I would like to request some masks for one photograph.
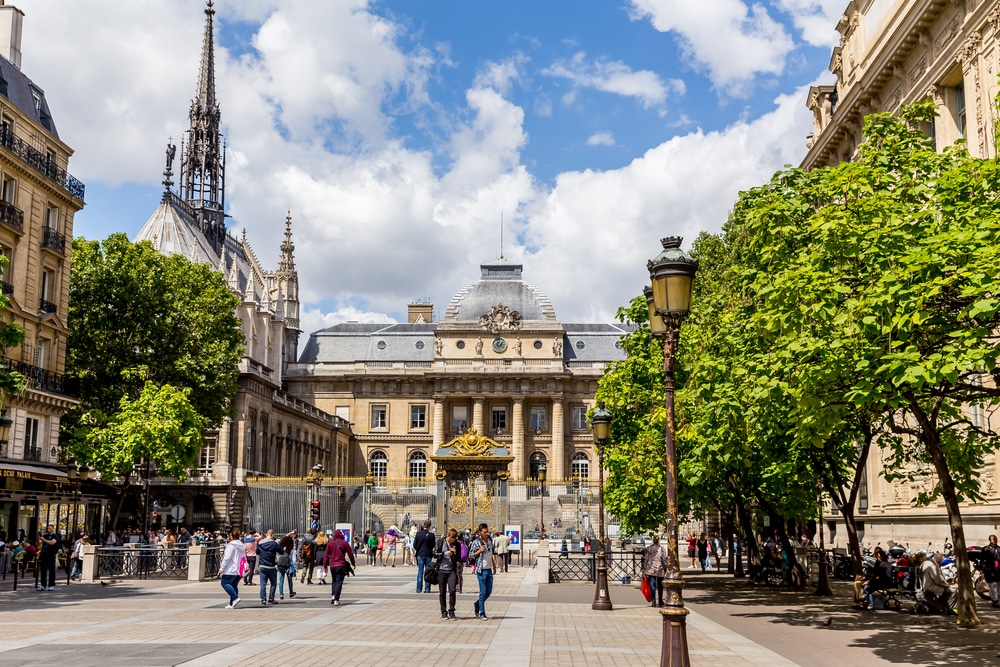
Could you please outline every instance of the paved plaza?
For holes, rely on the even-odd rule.
[[[0,664],[41,663],[84,667],[113,665],[196,665],[210,667],[258,665],[435,665],[450,654],[464,665],[652,665],[659,661],[661,616],[646,604],[636,586],[612,586],[613,612],[592,612],[593,586],[583,584],[535,585],[533,570],[521,568],[497,575],[487,623],[473,618],[475,575],[465,577],[465,594],[459,596],[458,622],[440,620],[437,595],[414,594],[414,568],[360,567],[357,577],[348,578],[341,607],[331,607],[328,586],[297,586],[297,596],[272,607],[260,607],[257,587],[241,587],[242,603],[234,610],[225,610],[226,598],[218,582],[118,581],[107,584],[60,585],[55,592],[37,592],[25,581],[15,593],[7,580],[0,588]],[[949,619],[892,612],[860,613],[848,608],[849,588],[839,585],[835,599],[822,599],[778,589],[754,588],[728,577],[696,574],[688,579],[690,653],[693,665],[813,665],[1000,665],[999,614],[987,605],[979,605],[987,627],[971,631],[957,629]]]

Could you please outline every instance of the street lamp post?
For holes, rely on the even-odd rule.
[[[82,485],[88,478],[90,470],[86,465],[77,465],[75,460],[71,459],[68,463],[66,473],[73,492],[74,505],[72,528],[69,532],[68,539],[70,550],[70,556],[67,557],[67,583],[70,581],[72,574],[70,563],[78,525],[78,511]]]
[[[540,519],[541,523],[539,540],[547,539],[544,518],[544,493],[546,473],[547,468],[545,462],[540,462],[537,467],[537,471],[539,482],[540,512]]]
[[[661,611],[663,622],[660,667],[688,667],[690,663],[686,631],[686,618],[688,611],[684,606],[682,594],[683,584],[678,555],[677,494],[674,399],[674,372],[681,323],[689,315],[694,277],[699,263],[680,249],[682,237],[667,237],[660,240],[664,250],[647,264],[653,287],[644,289],[648,307],[652,335],[662,341],[666,416],[664,461],[666,484],[668,546],[666,575],[664,581],[666,605]]]
[[[319,501],[319,491],[322,484],[325,469],[321,463],[316,463],[310,470],[308,474],[308,479],[310,487],[310,494],[309,507],[307,510],[307,527],[318,530],[321,524],[321,520],[318,516],[313,520],[312,513],[313,503]]]
[[[604,482],[604,450],[610,435],[611,413],[605,408],[605,404],[602,400],[591,416],[591,425],[599,459],[599,534],[600,544],[597,555],[596,581],[594,598],[591,609],[606,611],[612,610],[613,606],[609,594],[607,575],[607,560],[605,536],[603,488]]]
[[[579,537],[581,529],[581,516],[580,499],[581,479],[578,471],[574,471],[572,479],[574,496],[575,518],[576,522],[575,533]]]
[[[365,482],[365,486],[368,493],[367,512],[367,517],[368,531],[374,531],[373,516],[373,499],[375,479],[370,470],[366,473]]]

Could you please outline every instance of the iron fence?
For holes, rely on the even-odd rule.
[[[225,547],[223,546],[211,546],[206,548],[205,578],[218,578]]]
[[[550,579],[554,584],[563,581],[596,581],[596,552],[574,553],[561,557],[557,557],[557,552],[550,552]],[[609,580],[621,583],[627,583],[641,579],[642,574],[643,553],[629,550],[610,550],[607,559],[608,576]]]
[[[188,550],[183,548],[135,547],[102,547],[97,550],[98,566],[97,578],[136,578],[140,579],[161,578],[188,579]]]

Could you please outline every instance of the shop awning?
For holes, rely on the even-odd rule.
[[[6,462],[0,462],[0,478],[9,478],[27,480],[63,482],[67,481],[68,477],[65,471],[60,469],[18,463]]]

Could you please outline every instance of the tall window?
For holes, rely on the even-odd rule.
[[[257,416],[255,411],[250,411],[248,418],[248,431],[246,444],[247,454],[247,459],[245,463],[245,467],[250,470],[254,469],[256,457]]]
[[[453,415],[452,424],[452,430],[457,433],[461,433],[465,431],[467,427],[468,417],[468,410],[467,406],[453,406],[452,411]]]
[[[532,407],[530,410],[530,427],[537,435],[546,430],[546,409],[543,407]]]
[[[43,338],[39,338],[36,350],[35,366],[41,369],[46,369],[49,362],[50,352],[50,340]]]
[[[580,480],[584,480],[589,479],[589,459],[586,453],[582,452],[578,452],[573,455],[571,462],[571,470],[572,474],[577,475]]]
[[[506,408],[502,407],[494,407],[492,410],[492,430],[495,435],[502,435],[507,429]]]
[[[587,408],[583,406],[574,406],[572,409],[572,429],[577,430],[587,430],[586,414]]]
[[[379,485],[384,485],[384,481],[387,476],[387,455],[381,451],[376,451],[371,454],[370,459],[370,468],[371,474],[375,477],[376,481]]]
[[[385,429],[387,426],[387,406],[383,404],[379,405],[371,405],[371,429]]]
[[[55,206],[49,206],[46,213],[46,226],[54,231],[58,231],[59,227],[59,209]]]
[[[427,405],[411,405],[411,413],[410,430],[422,430],[426,429],[426,417]]]
[[[269,417],[265,414],[261,414],[260,419],[259,453],[257,465],[257,470],[264,473],[268,472],[268,464],[270,447],[271,441],[269,433]]]
[[[964,81],[958,84],[955,88],[955,117],[959,136],[964,138],[966,135],[966,128],[967,114],[965,98]]]
[[[214,438],[205,438],[199,457],[199,467],[205,469],[211,468],[216,461],[217,449],[217,440]]]
[[[25,421],[25,429],[23,441],[24,460],[41,461],[40,450],[38,446],[38,436],[40,423],[39,419],[28,417]]]
[[[540,452],[534,452],[529,459],[529,474],[532,479],[537,479],[540,465],[546,463],[546,457],[544,453]]]
[[[5,176],[4,175],[2,183],[2,188],[0,188],[0,195],[2,195],[3,200],[11,204],[15,204],[16,190],[16,183],[15,179]]]
[[[422,452],[418,451],[411,454],[409,461],[409,476],[412,478],[426,478],[427,462],[427,456]]]

